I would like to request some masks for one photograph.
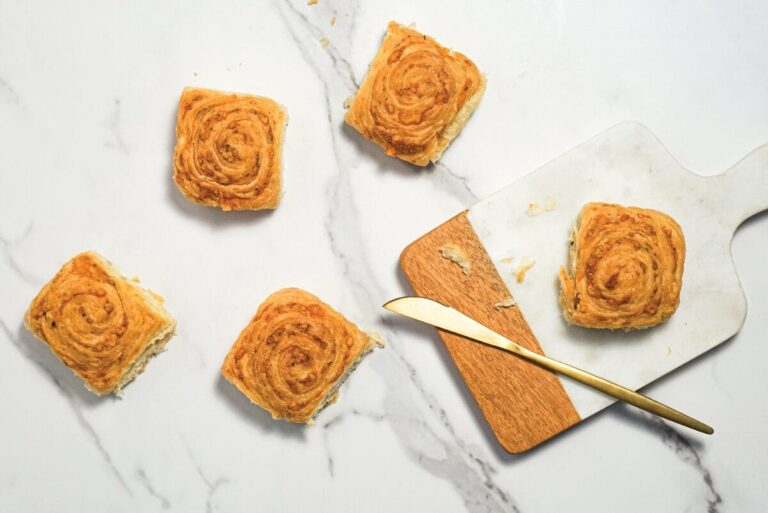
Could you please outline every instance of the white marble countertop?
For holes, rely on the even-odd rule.
[[[732,249],[750,307],[745,326],[737,337],[645,390],[654,397],[702,418],[717,428],[712,438],[675,428],[617,405],[527,454],[512,457],[499,448],[434,332],[411,323],[385,319],[380,304],[409,290],[397,267],[398,253],[409,242],[474,202],[617,122],[634,118],[651,128],[686,167],[705,175],[719,173],[768,139],[768,10],[764,1],[722,2],[508,1],[476,2],[283,2],[19,2],[0,0],[0,445],[0,512],[30,512],[445,511],[499,512],[588,511],[764,512],[768,506],[768,403],[765,399],[768,317],[768,216],[753,217],[736,234]],[[35,293],[71,255],[94,248],[163,296],[178,321],[178,335],[120,399],[97,399],[21,326],[23,313]],[[263,298],[283,286],[299,286],[317,294],[364,327],[381,331],[389,347],[369,357],[344,387],[341,398],[309,429],[272,421],[218,376],[222,357]],[[343,101],[361,81],[390,19],[411,24],[471,57],[488,76],[488,90],[476,114],[437,167],[421,171],[386,156],[343,126]],[[290,118],[285,149],[285,198],[275,213],[226,213],[190,204],[179,195],[170,178],[176,103],[186,84],[272,96],[287,107]]]

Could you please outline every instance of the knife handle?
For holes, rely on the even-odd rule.
[[[683,413],[639,393],[583,370],[564,363],[558,360],[544,356],[513,343],[509,343],[503,348],[544,368],[564,375],[601,392],[630,404],[638,408],[682,425],[706,434],[711,434],[715,431],[708,425]]]

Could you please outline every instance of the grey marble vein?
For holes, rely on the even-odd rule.
[[[438,162],[434,164],[434,168],[431,172],[434,176],[432,180],[434,185],[439,189],[444,191],[455,197],[464,207],[469,207],[480,200],[479,196],[470,188],[467,177],[459,175],[442,162]]]
[[[322,424],[323,434],[323,439],[326,452],[327,466],[330,477],[334,477],[334,459],[332,454],[330,448],[329,440],[330,428],[337,424],[345,417],[341,414]]]
[[[6,98],[9,102],[14,105],[21,105],[21,100],[20,96],[18,93],[4,78],[0,77],[0,94]]]
[[[111,139],[105,142],[105,147],[113,148],[124,154],[129,154],[129,149],[124,140],[121,133],[121,103],[119,99],[115,98],[112,112],[109,119],[108,126]]]
[[[386,416],[385,414],[372,412],[364,411],[354,408],[348,412],[353,416],[367,419],[375,422],[379,422],[385,420]]]
[[[12,240],[0,236],[0,246],[3,252],[5,260],[12,271],[23,281],[30,285],[37,287],[41,285],[41,281],[32,276],[19,265],[13,255],[13,247],[27,238],[31,232],[33,227],[33,223],[30,223],[23,234],[19,238]]]
[[[30,352],[21,341],[17,338],[4,321],[0,319],[0,329],[19,351],[22,355],[41,369],[49,378],[56,388],[60,395],[66,399],[78,423],[100,454],[114,476],[124,490],[131,496],[134,496],[132,491],[118,469],[96,430],[85,416],[75,396],[47,366]]]
[[[323,439],[326,452],[327,465],[330,477],[334,477],[334,473],[335,467],[334,458],[331,452],[329,439],[332,429],[350,416],[369,419],[374,422],[380,422],[386,419],[386,415],[382,413],[376,413],[359,410],[359,409],[352,409],[338,414],[321,425],[323,432]]]
[[[355,77],[351,65],[348,60],[341,55],[336,45],[330,43],[326,49],[326,51],[332,62],[333,67],[337,74],[337,76],[345,82],[345,86],[350,87],[350,92],[355,92],[359,87],[359,82]],[[294,15],[300,19],[302,23],[318,43],[331,30],[323,30],[319,26],[312,23],[307,16],[298,9],[288,0],[284,0],[284,4]],[[351,2],[344,7],[349,9],[350,15],[349,23],[352,28],[355,21],[357,9],[357,2]],[[339,21],[335,27],[336,31],[343,31],[343,25]],[[291,35],[298,44],[302,44],[296,37],[292,30]],[[281,17],[286,18],[280,10]],[[306,53],[302,51],[302,54],[306,57]]]
[[[657,417],[643,414],[650,419],[660,435],[664,444],[673,450],[678,457],[685,463],[691,466],[701,477],[707,489],[707,495],[705,499],[707,507],[707,513],[720,513],[720,506],[723,502],[722,497],[715,487],[710,470],[704,464],[701,456],[690,440],[664,421]]]
[[[710,366],[710,375],[714,383],[721,392],[722,393],[731,399],[735,398],[733,393],[721,382],[718,370],[719,366],[720,359],[716,358],[712,358]],[[720,348],[716,348],[716,350]]]
[[[394,422],[393,426],[400,437],[424,468],[434,475],[451,481],[462,496],[469,512],[516,512],[520,511],[514,501],[493,479],[494,467],[469,449],[467,444],[457,434],[447,414],[432,394],[427,391],[414,367],[403,356],[397,348],[390,343],[388,348],[394,352],[397,360],[396,366],[402,368],[382,368],[380,374],[387,384],[390,391],[398,389],[398,373],[404,367],[410,376],[411,383],[426,406],[448,434],[447,440],[437,434],[424,419],[413,398],[405,396],[389,397],[385,410],[388,417],[401,417],[405,411],[411,414],[405,422]],[[420,443],[425,437],[442,448],[446,456],[440,459],[433,459],[423,453],[419,448]]]
[[[206,506],[206,513],[212,513],[217,510],[213,502],[214,496],[221,487],[223,485],[229,482],[229,479],[225,477],[219,477],[212,481],[202,469],[197,460],[194,456],[186,442],[184,442],[186,451],[197,473],[203,482],[207,489]]]
[[[450,481],[461,495],[468,511],[473,512],[490,511],[505,512],[519,512],[513,501],[492,479],[492,466],[468,450],[465,443],[458,437],[445,412],[420,381],[415,370],[398,349],[397,336],[388,328],[386,337],[388,348],[374,360],[379,365],[374,365],[386,384],[385,415],[408,452],[426,470],[434,475]],[[359,305],[364,305],[366,314],[372,322],[381,317],[377,314],[384,293],[364,249],[364,233],[345,161],[351,160],[344,152],[344,145],[339,144],[339,119],[335,119],[332,107],[331,94],[338,99],[338,103],[351,92],[348,76],[340,75],[336,67],[328,77],[320,64],[310,57],[310,48],[302,38],[285,12],[280,10],[287,28],[305,60],[322,82],[328,113],[329,128],[338,172],[329,185],[327,193],[333,208],[329,210],[325,224],[331,249]],[[430,426],[418,405],[418,400],[426,403],[434,417],[450,435],[447,439],[437,434]],[[432,458],[421,448],[424,439],[443,449],[444,458]],[[315,36],[315,26],[309,26],[304,15],[293,16],[308,34],[307,41]],[[404,391],[398,376],[409,375],[411,387]],[[292,5],[286,4],[291,13],[298,12]],[[332,458],[328,470],[333,471]]]
[[[143,468],[137,468],[136,475],[138,480],[151,496],[157,499],[163,509],[169,509],[171,505],[170,501],[164,496],[159,493],[154,486]]]

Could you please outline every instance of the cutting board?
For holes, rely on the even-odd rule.
[[[768,207],[768,144],[757,149],[720,176],[703,177],[685,170],[645,125],[627,121],[605,131],[456,216],[409,245],[401,254],[401,266],[416,294],[431,297],[456,308],[532,350],[562,360],[636,390],[675,369],[733,336],[742,327],[748,307],[731,257],[730,246],[734,232],[742,221]],[[583,204],[596,201],[657,209],[671,215],[683,228],[687,249],[680,306],[672,318],[660,326],[633,332],[593,330],[566,325],[558,303],[558,269],[567,262],[569,234]],[[610,405],[613,399],[499,350],[441,331],[440,336],[500,444],[511,453],[524,452]],[[439,249],[448,243],[460,247],[472,265],[469,276],[454,262],[443,257]],[[535,262],[519,284],[515,273],[526,260]],[[512,297],[517,305],[506,309],[495,305]]]

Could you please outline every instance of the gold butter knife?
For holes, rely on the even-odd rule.
[[[403,297],[387,302],[383,307],[391,311],[417,320],[476,341],[505,350],[547,369],[565,375],[590,387],[646,411],[682,425],[707,434],[713,434],[713,428],[674,409],[641,394],[590,373],[554,359],[539,354],[519,345],[453,308],[444,305],[434,300],[421,297]]]

